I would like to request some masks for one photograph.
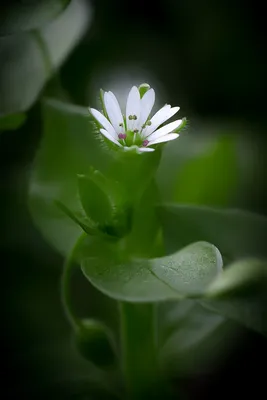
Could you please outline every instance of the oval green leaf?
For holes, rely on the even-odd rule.
[[[214,245],[204,242],[198,242],[186,247],[175,254],[165,257],[146,260],[135,260],[124,263],[101,258],[87,258],[82,263],[82,271],[90,282],[101,291],[105,294],[115,299],[133,302],[151,302],[200,295],[222,270],[222,261],[221,256],[218,250]]]
[[[80,0],[73,0],[67,9],[57,18],[49,24],[41,29],[28,32],[18,35],[8,36],[0,38],[0,56],[1,60],[0,69],[0,90],[1,94],[0,103],[0,115],[12,114],[27,110],[36,100],[39,94],[46,82],[54,72],[62,63],[80,39],[88,25],[90,15],[87,2]]]
[[[250,257],[267,256],[267,248],[265,239],[267,236],[267,218],[253,213],[240,210],[222,209],[211,208],[202,206],[195,206],[175,204],[167,204],[159,207],[163,230],[164,239],[167,252],[172,253],[194,241],[206,241],[212,243],[219,248],[224,260],[224,265],[244,257]]]
[[[244,325],[249,328],[257,331],[267,336],[267,261],[263,261],[255,259],[247,259],[238,261],[229,266],[210,286],[207,291],[205,297],[201,302],[202,305],[224,316],[234,320]]]
[[[230,351],[232,348],[231,344],[234,340],[239,332],[238,325],[220,315],[202,307],[196,300],[189,299],[185,299],[180,301],[163,303],[159,305],[159,327],[160,331],[159,342],[159,356],[160,362],[163,368],[169,371],[176,371],[183,374],[190,374],[204,371],[212,371],[214,364],[225,358],[225,353]]]

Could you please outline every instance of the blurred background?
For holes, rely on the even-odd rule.
[[[44,96],[81,106],[95,105],[98,89],[113,90],[122,101],[132,85],[147,82],[156,90],[158,107],[167,102],[181,107],[179,114],[188,118],[189,124],[184,136],[173,146],[168,144],[158,176],[163,199],[188,203],[240,208],[267,215],[267,193],[265,184],[267,176],[266,145],[265,91],[264,12],[260,3],[246,4],[238,0],[227,1],[163,0],[146,1],[94,0],[48,1],[13,1],[1,6],[0,29],[0,99],[1,225],[2,229],[1,248],[3,306],[2,319],[2,364],[6,378],[3,384],[4,398],[13,398],[23,395],[27,398],[87,399],[98,398],[97,387],[91,397],[87,393],[88,362],[79,357],[69,343],[71,332],[60,305],[59,283],[63,259],[42,236],[34,225],[28,210],[27,199],[29,173],[43,134],[43,127],[40,101]],[[236,333],[213,363],[199,368],[190,367],[190,373],[173,374],[174,387],[179,384],[187,399],[250,395],[257,396],[265,389],[264,374],[264,361],[267,356],[267,340],[258,334],[236,326]],[[77,307],[83,315],[90,315],[104,319],[109,326],[116,329],[117,319],[116,306],[90,287],[90,294],[77,297]],[[77,275],[78,293],[87,293],[88,283]],[[102,371],[90,365],[90,376],[94,376],[96,383]]]

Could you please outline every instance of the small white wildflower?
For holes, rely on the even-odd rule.
[[[139,87],[133,86],[128,95],[126,106],[126,116],[123,115],[116,97],[111,91],[102,93],[101,99],[103,103],[104,114],[93,108],[89,108],[89,111],[93,117],[101,126],[100,130],[101,134],[116,145],[124,150],[130,150],[135,148],[139,153],[146,152],[151,152],[155,150],[152,146],[165,142],[173,140],[179,137],[179,134],[175,132],[184,125],[185,119],[180,119],[163,126],[162,125],[179,111],[179,107],[172,107],[166,103],[151,119],[149,118],[155,101],[155,91],[146,84],[144,84]]]

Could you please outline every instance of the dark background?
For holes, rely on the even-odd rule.
[[[163,82],[170,104],[178,100],[185,116],[206,121],[238,121],[245,128],[241,135],[253,135],[257,162],[255,166],[247,197],[240,202],[240,206],[267,215],[266,200],[266,93],[264,85],[266,70],[264,60],[265,40],[264,36],[265,14],[259,1],[248,5],[240,1],[187,1],[169,0],[148,2],[142,1],[97,0],[91,2],[94,9],[93,22],[80,44],[75,48],[58,73],[43,91],[51,94],[58,80],[74,104],[87,105],[94,95],[93,90],[95,82],[108,82],[110,71],[128,70],[132,77],[149,70],[158,82]],[[47,391],[43,388],[55,371],[49,364],[49,345],[55,351],[69,330],[62,311],[58,292],[62,258],[46,243],[33,225],[27,210],[27,173],[42,135],[38,101],[29,111],[27,123],[17,131],[0,133],[1,189],[1,223],[3,234],[1,241],[2,291],[4,298],[2,304],[2,354],[1,361],[4,380],[2,386],[3,398],[15,398],[23,395],[27,398],[88,398],[71,396],[66,385],[56,387]],[[189,399],[239,397],[246,395],[255,397],[264,396],[265,388],[267,349],[266,338],[242,328],[240,337],[232,351],[213,371],[188,378],[181,378],[181,386]],[[43,352],[47,354],[47,368],[42,367]],[[67,380],[73,369],[65,364]],[[93,306],[92,314],[96,313]]]

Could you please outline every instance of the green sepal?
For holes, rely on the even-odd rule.
[[[140,95],[141,99],[143,97],[146,92],[150,89],[150,85],[146,83],[142,83],[144,84],[141,84],[138,88]]]
[[[124,190],[121,184],[115,181],[109,179],[100,172],[91,168],[87,175],[78,175],[79,196],[86,215],[95,223],[100,232],[113,237],[123,237],[130,231],[132,218],[132,205],[129,204]]]
[[[89,218],[97,224],[103,224],[110,220],[113,214],[112,205],[110,200],[108,196],[96,181],[92,180],[90,176],[78,175],[78,183],[79,195],[81,203],[86,214]]]
[[[180,125],[179,126],[177,129],[173,130],[173,133],[178,133],[182,131],[186,126],[188,122],[188,121],[185,116],[183,119],[182,117],[182,124]]]
[[[82,228],[84,232],[90,235],[95,235],[98,233],[96,228],[88,218],[81,213],[81,215],[78,215],[72,211],[65,205],[60,201],[59,200],[55,200],[54,202],[57,207],[63,212],[74,222]]]

